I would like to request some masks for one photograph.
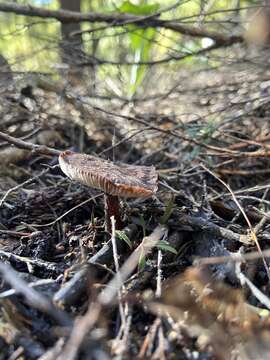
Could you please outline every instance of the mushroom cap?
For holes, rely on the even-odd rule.
[[[77,181],[87,186],[101,190],[110,195],[125,197],[148,197],[154,194],[157,190],[157,186],[158,174],[153,166],[137,166],[125,164],[117,165],[110,161],[90,155],[72,152],[70,151],[64,151],[59,156],[59,163],[62,170],[70,179]]]

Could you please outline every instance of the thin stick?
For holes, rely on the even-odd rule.
[[[158,298],[160,298],[162,293],[161,281],[162,279],[162,271],[161,267],[162,257],[162,253],[160,249],[158,252],[157,270],[157,279],[156,296]]]
[[[53,169],[59,166],[60,165],[55,165],[55,166],[47,168],[42,171],[37,175],[32,177],[29,179],[28,179],[22,183],[17,185],[16,186],[11,188],[7,191],[6,192],[0,201],[0,207],[3,205],[6,199],[9,195],[12,192],[18,190],[24,186],[29,184],[38,179],[42,176],[44,175],[52,169]]]
[[[215,178],[225,186],[230,193],[235,203],[239,209],[247,223],[248,226],[250,230],[250,234],[251,238],[255,243],[262,258],[263,263],[268,277],[270,281],[270,272],[265,259],[262,252],[257,236],[244,210],[229,185],[227,184],[209,169],[207,168],[202,164],[201,163],[201,167]]]
[[[49,284],[52,284],[57,282],[57,280],[53,279],[39,279],[41,280],[36,280],[38,281],[28,283],[28,286],[31,288],[46,286]],[[5,291],[4,291],[0,293],[0,299],[8,298],[9,297],[18,293],[19,292],[15,289],[10,289]]]
[[[231,262],[231,263],[247,261],[250,261],[262,258],[262,256],[266,257],[270,257],[270,249],[266,250],[263,250],[262,253],[257,252],[251,252],[247,254],[234,253],[229,256],[212,257],[196,258],[194,259],[193,263],[195,266],[208,265],[220,264],[227,263]]]
[[[236,275],[240,281],[240,282],[242,286],[245,284],[248,286],[252,293],[260,302],[262,304],[270,310],[270,302],[269,298],[265,294],[261,292],[261,290],[256,287],[241,271],[240,269],[240,265],[239,263],[237,267],[236,265]]]
[[[19,148],[32,151],[34,153],[51,156],[59,156],[61,152],[62,151],[52,148],[48,147],[44,145],[39,145],[27,142],[20,139],[15,138],[2,132],[0,132],[0,139],[1,139],[8,142],[9,143],[14,145]]]
[[[114,216],[111,216],[110,220],[111,222],[112,228],[112,232],[111,239],[113,251],[113,255],[115,266],[116,275],[114,275],[118,278],[118,282],[121,283],[122,282],[121,277],[121,275],[119,271],[120,267],[119,266],[118,256],[116,240],[116,227],[115,229],[116,224]],[[119,306],[119,312],[121,316],[122,325],[123,327],[126,322],[124,308],[122,300],[122,292],[120,288],[118,292]]]
[[[72,360],[76,359],[79,349],[85,338],[89,333],[98,320],[101,312],[101,308],[100,304],[96,303],[90,303],[88,309],[86,313],[83,317],[77,319],[72,330],[69,338],[64,348],[61,353],[56,359],[59,360]]]
[[[58,217],[58,218],[51,222],[46,224],[27,224],[25,225],[31,226],[36,228],[45,227],[53,225],[59,221],[67,215],[76,209],[80,207],[97,198],[102,196],[102,194],[98,194],[94,196],[93,196],[90,198],[73,207]]]

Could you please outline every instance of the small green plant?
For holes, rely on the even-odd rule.
[[[161,225],[165,225],[170,217],[172,213],[174,206],[174,202],[175,198],[173,195],[166,205],[164,213],[160,219],[159,222]],[[177,250],[170,245],[167,240],[160,240],[154,247],[160,250],[170,252],[176,255],[178,254]],[[144,249],[142,245],[139,261],[138,264],[138,270],[140,271],[144,270],[146,263],[146,259]],[[143,231],[143,237],[146,237],[146,224],[144,219],[142,215],[140,215],[140,220]]]
[[[128,92],[130,97],[134,95],[145,76],[147,69],[146,65],[139,64],[141,62],[146,62],[150,60],[151,50],[153,46],[155,37],[157,32],[155,28],[145,28],[132,24],[128,25],[125,27],[129,30],[128,35],[131,49],[132,58],[135,64],[131,66],[129,86]],[[141,0],[137,6],[130,1],[124,1],[118,10],[123,13],[127,13],[135,15],[150,15],[156,12],[159,8],[159,4],[145,4],[145,0]]]
[[[142,227],[143,233],[143,237],[147,236],[146,235],[146,223],[144,218],[142,214],[140,214],[140,223]]]
[[[154,247],[160,250],[170,252],[176,255],[178,254],[176,249],[171,246],[166,240],[160,240]],[[146,263],[146,258],[143,246],[141,247],[141,251],[138,263],[138,271],[140,272],[144,270]]]
[[[156,248],[158,248],[160,250],[167,251],[172,253],[176,255],[178,254],[177,250],[168,243],[168,241],[164,240],[162,240],[157,243]]]
[[[127,235],[126,235],[124,231],[118,230],[116,230],[115,233],[117,238],[119,238],[121,240],[125,241],[130,248],[132,248],[132,244],[130,240]]]
[[[191,139],[195,139],[199,141],[203,144],[208,144],[211,140],[215,131],[218,129],[219,123],[214,120],[210,120],[206,123],[199,123],[191,127],[187,128],[187,132],[189,136]],[[193,147],[193,148],[184,158],[189,161],[193,160],[194,159],[199,155],[202,150],[202,148],[199,144]]]
[[[143,247],[141,249],[140,257],[138,263],[138,271],[140,272],[144,270],[146,263],[146,258]]]
[[[174,207],[174,204],[175,198],[173,194],[172,196],[166,205],[165,210],[163,215],[160,219],[159,223],[163,225],[165,225],[170,217],[173,211]]]

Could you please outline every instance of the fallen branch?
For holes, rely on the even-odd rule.
[[[100,264],[105,266],[109,266],[113,259],[113,250],[112,241],[107,241],[98,252],[88,259],[87,265],[82,267],[69,281],[64,284],[62,288],[55,293],[53,301],[60,307],[63,308],[71,306],[77,302],[87,290],[87,283],[89,279],[89,273],[91,264]],[[137,226],[131,225],[123,230],[128,238],[132,239],[135,233],[138,231]],[[117,247],[120,254],[127,247],[126,243],[121,239],[117,238]]]
[[[72,321],[66,313],[56,308],[49,299],[39,293],[32,288],[28,286],[26,282],[17,276],[16,272],[9,266],[1,262],[0,263],[0,272],[4,280],[9,284],[19,293],[23,295],[25,299],[29,306],[31,306],[53,318],[56,322],[62,326],[68,326],[68,327],[72,325]]]
[[[220,226],[202,217],[194,216],[190,215],[180,214],[179,222],[175,223],[175,221],[168,220],[169,225],[178,227],[182,228],[186,226],[190,226],[194,232],[197,231],[202,231],[209,232],[217,237],[222,239],[226,239],[232,241],[237,241],[249,246],[253,242],[250,236],[245,234],[239,234],[229,229]]]
[[[59,268],[57,263],[55,263],[36,258],[31,258],[22,256],[6,251],[0,249],[0,259],[3,258],[7,259],[10,261],[16,261],[21,263],[27,266],[37,267],[43,271],[49,271],[56,274],[59,274]]]

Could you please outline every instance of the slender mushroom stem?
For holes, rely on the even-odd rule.
[[[119,230],[123,228],[123,223],[121,219],[120,210],[120,204],[118,196],[111,195],[106,193],[104,193],[105,213],[105,230],[110,233],[111,233],[111,216],[114,216],[115,220],[115,224],[116,230]]]

